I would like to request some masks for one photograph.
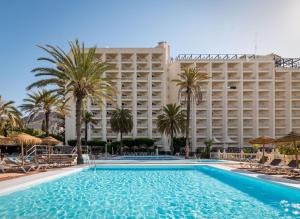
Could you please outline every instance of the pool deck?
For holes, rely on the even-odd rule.
[[[0,195],[5,195],[11,193],[15,191],[24,189],[43,183],[74,173],[78,172],[85,168],[89,166],[94,166],[90,164],[91,165],[84,165],[65,168],[51,169],[45,172],[40,172],[35,174],[27,175],[21,177],[0,181]],[[213,163],[185,162],[176,163],[166,162],[153,162],[133,163],[127,162],[117,163],[113,163],[107,162],[93,164],[95,165],[108,166],[117,166],[130,165],[134,166],[145,165],[152,165],[156,166],[161,165],[182,165],[186,166],[191,165],[195,165],[199,166],[204,165],[219,168],[224,170],[236,172],[244,175],[256,178],[268,180],[284,185],[300,189],[300,181],[286,179],[279,176],[259,174],[243,170],[238,169],[239,162]]]

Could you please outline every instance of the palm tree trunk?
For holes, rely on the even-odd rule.
[[[171,123],[171,127],[169,128],[171,128],[170,132],[171,130],[170,136],[171,140],[170,141],[170,145],[171,155],[174,155],[173,138],[173,123]]]
[[[87,146],[87,142],[88,132],[88,124],[89,123],[85,122],[85,146]]]
[[[123,144],[122,143],[123,134],[124,133],[120,132],[120,152],[121,154]]]
[[[185,158],[188,159],[189,157],[189,130],[190,114],[190,98],[191,100],[190,94],[191,96],[190,91],[190,90],[188,87],[187,92],[187,111],[186,128],[186,137],[185,154]]]
[[[45,127],[46,135],[49,136],[49,124],[50,116],[50,112],[45,112]]]
[[[83,98],[81,96],[77,96],[76,101],[76,127],[77,145],[77,156],[78,154],[77,160],[77,164],[83,164],[82,150],[81,145],[81,124],[82,108]]]

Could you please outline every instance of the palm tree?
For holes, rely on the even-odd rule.
[[[173,137],[178,133],[184,132],[185,122],[186,117],[184,113],[181,110],[179,105],[173,104],[167,104],[163,109],[163,113],[158,116],[158,124],[157,124],[159,131],[163,134],[169,135],[171,139],[170,147],[171,151],[172,155],[174,151],[173,142]]]
[[[82,116],[82,119],[85,125],[85,145],[87,146],[88,130],[88,126],[90,123],[95,124],[96,124],[96,120],[92,117],[94,116],[93,113],[86,111],[85,110]]]
[[[183,72],[179,73],[179,79],[176,79],[172,80],[179,88],[179,96],[180,100],[183,96],[186,102],[186,111],[187,115],[186,124],[186,138],[185,153],[185,157],[188,158],[189,156],[189,132],[190,114],[191,104],[192,102],[198,104],[202,101],[202,96],[201,83],[209,78],[207,73],[199,72],[197,68],[186,68]]]
[[[85,48],[83,42],[80,46],[79,40],[75,40],[75,42],[69,42],[70,50],[70,56],[60,48],[49,45],[45,47],[40,46],[51,58],[45,57],[40,58],[37,60],[45,61],[55,65],[54,67],[40,67],[32,70],[38,78],[39,76],[46,77],[30,85],[28,89],[35,87],[44,87],[48,85],[56,85],[52,92],[57,92],[62,95],[66,100],[75,101],[76,121],[77,151],[78,156],[77,161],[78,165],[83,163],[81,144],[81,131],[83,102],[85,98],[89,98],[94,102],[98,102],[102,103],[103,99],[106,98],[112,100],[112,97],[115,93],[115,89],[112,85],[111,78],[103,77],[103,73],[111,68],[108,64],[102,62],[96,59],[96,46],[89,49]]]
[[[43,89],[36,92],[28,93],[28,98],[23,99],[24,103],[20,106],[21,110],[29,114],[29,117],[28,122],[32,121],[34,119],[41,113],[43,113],[45,117],[45,131],[47,136],[49,135],[50,115],[52,112],[56,111],[56,109],[59,105],[60,100],[57,94],[54,94],[48,91]]]
[[[121,133],[120,134],[120,145],[122,149],[122,146],[123,134],[125,134],[131,132],[133,128],[133,121],[131,112],[127,109],[120,108],[122,109],[117,109],[112,112],[111,119],[110,118],[111,128],[113,132]]]
[[[9,101],[5,102],[2,98],[1,94],[0,96],[0,131],[4,134],[2,135],[7,136],[8,134],[8,130],[11,129],[19,127],[22,127],[22,115],[20,111],[14,106],[14,101]]]

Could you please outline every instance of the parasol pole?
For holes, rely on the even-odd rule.
[[[23,142],[21,142],[21,153],[22,165],[24,165],[24,149]]]
[[[48,144],[48,162],[50,162],[50,144]]]

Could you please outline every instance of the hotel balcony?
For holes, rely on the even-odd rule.
[[[148,112],[146,111],[139,111],[141,110],[137,111],[137,119],[144,119],[148,118]]]
[[[196,115],[198,119],[198,117],[201,118],[206,117],[207,116],[207,112],[204,110],[197,110]],[[214,110],[212,113],[214,117]]]
[[[137,57],[136,62],[139,63],[147,63],[149,60],[149,54],[137,54]]]
[[[161,100],[162,96],[161,93],[156,91],[157,92],[152,92],[152,98],[153,102],[155,100]]]
[[[237,91],[232,91],[227,93],[229,94],[227,95],[228,99],[237,100],[239,99],[239,95],[238,95]]]
[[[300,80],[300,72],[292,72],[292,80]]]
[[[228,130],[228,134],[231,138],[237,136],[238,136],[239,130],[238,132],[238,128],[229,128]]]
[[[297,100],[292,100],[292,109],[300,109],[300,102]]]
[[[269,119],[259,119],[259,127],[262,128],[269,128],[270,127],[270,123]]]
[[[152,112],[152,117],[153,119],[157,119],[157,116],[160,114],[161,110],[157,110],[153,109]]]
[[[271,72],[267,72],[263,71],[263,72],[260,71],[258,75],[259,75],[259,79],[262,80],[271,80],[272,79],[272,75]]]
[[[132,98],[132,93],[127,91],[123,91],[125,92],[122,92],[122,97],[121,95],[122,100],[132,100],[133,96]]]
[[[133,101],[127,100],[129,101],[124,101],[123,99],[122,104],[122,108],[131,110],[133,105],[132,102]]]
[[[212,94],[212,100],[222,100],[223,98],[224,93],[221,91],[213,91]]]
[[[253,118],[253,111],[251,110],[244,110],[243,113],[243,117],[246,118]]]
[[[239,114],[238,110],[228,110],[227,116],[229,117],[227,118],[238,118]]]
[[[148,128],[148,123],[147,119],[140,119],[137,123],[137,127],[140,128],[146,128],[144,129]]]
[[[152,71],[162,71],[163,70],[163,66],[160,64],[154,64],[153,62],[152,67]]]
[[[160,91],[162,87],[161,88],[161,83],[155,82],[157,83],[152,83],[152,90],[157,90],[155,91],[159,90]]]
[[[122,82],[121,89],[123,91],[132,91],[132,82]]]
[[[149,71],[149,67],[148,64],[143,64],[139,63],[138,65],[137,63],[137,70],[140,71]]]
[[[121,61],[124,63],[129,63],[133,62],[133,54],[122,54],[121,57]]]
[[[137,82],[137,90],[140,91],[148,91],[148,83],[146,82]]]
[[[238,109],[239,107],[237,100],[238,102],[237,98],[236,100],[228,100],[228,109]]]
[[[133,64],[125,63],[121,65],[123,66],[122,67],[121,70],[124,71],[133,71],[134,69]]]
[[[137,135],[140,136],[146,136],[144,137],[148,136],[148,132],[147,129],[138,129],[137,131]]]
[[[217,109],[222,109],[223,107],[222,102],[220,101],[212,101],[212,108]]]
[[[214,128],[218,128],[223,126],[222,120],[220,119],[213,119],[212,122],[212,127]],[[198,126],[201,127],[205,127],[206,123],[205,125],[205,119],[204,122],[203,121],[202,126]]]
[[[91,109],[99,109],[101,106],[99,103],[91,103]]]
[[[292,91],[292,99],[300,99],[300,91]]]
[[[140,109],[148,109],[148,105],[147,101],[138,101],[137,104],[137,108]]]
[[[152,81],[161,81],[162,79],[161,75],[158,76],[152,75]]]
[[[228,63],[227,66],[227,71],[230,72],[238,72],[240,70],[239,67],[239,63]]]
[[[276,80],[275,85],[275,90],[286,90],[287,87],[285,82],[277,82]],[[292,81],[292,88],[294,84],[293,83]]]
[[[153,63],[155,62],[159,63],[157,62],[162,62],[162,60],[163,54],[152,54],[152,59],[151,59]]]
[[[278,118],[285,118],[286,116],[286,111],[284,110],[278,110],[276,109],[275,113],[275,117]],[[299,115],[300,117],[300,113],[299,111]]]
[[[133,79],[133,73],[131,73],[123,72],[122,75],[121,79],[123,80],[121,81],[126,81],[131,82]]]
[[[300,90],[300,82],[292,82],[292,89],[295,90]],[[283,88],[285,89],[288,87],[286,86]]]
[[[118,60],[118,54],[106,54],[106,57],[105,61],[111,63],[119,61]]]
[[[98,138],[102,136],[102,132],[99,130],[92,130],[91,133],[90,132],[92,138]]]
[[[222,72],[212,72],[212,80],[224,80],[225,78],[224,77],[224,73]]]
[[[296,117],[300,118],[300,111],[298,110],[292,110],[292,117]]]
[[[115,107],[115,103],[108,102],[107,101],[106,106],[107,109],[111,109]]]
[[[250,72],[246,72],[248,71],[244,72],[243,73],[243,80],[255,80],[256,78],[254,73]]]
[[[224,83],[222,82],[213,82],[212,85],[212,90],[217,90],[215,91],[219,90],[217,91],[223,91],[224,85]]]
[[[244,74],[246,72],[253,72],[254,70],[254,64],[252,63],[243,63],[243,70]]]
[[[99,112],[92,111],[92,112],[94,119],[101,119],[102,115],[102,114],[99,110]]]
[[[146,100],[144,101],[148,100],[148,97],[147,92],[138,92],[137,96],[137,100]]]
[[[224,67],[225,67],[223,63],[212,63],[212,72],[223,72],[224,71]]]
[[[150,74],[146,73],[137,73],[137,81],[147,81],[148,79],[148,75]]]
[[[161,109],[162,107],[162,105],[160,101],[153,101],[152,104],[152,109]]]
[[[238,120],[236,119],[228,119],[228,127],[238,127]]]
[[[264,119],[269,119],[271,117],[269,109],[259,109],[259,118],[261,119],[266,118]]]
[[[161,136],[162,134],[156,129],[155,128],[152,132],[152,135],[156,138]]]
[[[192,68],[193,67],[193,63],[181,63],[180,66],[181,71],[185,71],[183,70],[187,68]]]

